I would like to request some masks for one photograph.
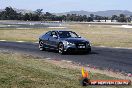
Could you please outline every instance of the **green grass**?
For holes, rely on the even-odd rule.
[[[79,81],[80,75],[81,75],[80,70],[78,70],[67,68],[62,68],[56,65],[49,63],[43,59],[38,57],[36,57],[29,55],[14,53],[1,52],[0,55],[0,88],[84,88],[80,85]],[[96,73],[90,73],[91,76],[89,77],[92,79],[114,79],[116,78],[109,77],[105,75]],[[124,88],[125,86],[90,86],[86,88],[97,88],[95,87],[102,88]],[[126,88],[131,88],[132,86],[126,86]]]

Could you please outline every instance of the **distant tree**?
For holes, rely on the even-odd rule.
[[[126,20],[127,18],[127,22],[131,22],[131,17],[127,17]]]
[[[23,16],[23,20],[27,21],[30,20],[30,17],[28,13],[27,13]]]
[[[112,15],[111,20],[117,20],[118,16],[116,15]]]
[[[132,14],[130,17],[130,18],[132,22]]]
[[[132,15],[129,17],[132,18]]]
[[[118,22],[127,22],[127,19],[125,15],[124,14],[120,14],[120,16],[118,18]]]
[[[92,22],[94,19],[94,14],[90,14],[90,18]]]
[[[45,16],[52,16],[52,14],[48,12],[46,12]]]
[[[83,21],[87,22],[85,21],[87,21],[87,16],[85,15],[82,16]]]
[[[78,21],[81,21],[79,22],[83,21],[83,19],[82,15],[79,15]]]
[[[91,17],[92,16],[88,17],[87,21],[89,22],[93,22],[93,18]]]
[[[70,16],[72,15],[68,14],[66,16],[66,21],[71,21],[70,18]]]
[[[41,14],[42,16],[42,13],[43,9],[37,9],[35,12],[36,14],[40,16]]]
[[[98,20],[99,23],[102,17],[97,15],[95,15],[95,20]]]
[[[17,20],[23,20],[23,15],[20,11],[20,13],[18,13],[17,18]]]
[[[113,20],[117,20],[119,22],[131,22],[132,18],[132,16],[127,16],[127,17],[123,14],[118,15],[120,16],[114,15],[110,18],[106,16],[101,16],[92,14],[91,13],[89,17],[86,15],[85,15],[69,14],[60,16],[54,15],[49,12],[46,12],[44,15],[43,11],[42,13],[43,9],[38,9],[35,11],[33,12],[35,13],[27,13],[25,14],[19,13],[16,11],[11,7],[6,7],[4,11],[0,12],[0,20],[23,20],[28,21],[26,20],[33,21],[78,21],[82,22],[83,21],[88,22],[92,22],[90,21],[96,20],[100,22],[100,20],[105,20],[105,21],[109,19]]]
[[[37,9],[35,12],[34,17],[35,15],[35,20],[43,20],[42,14],[43,12],[42,13],[43,9]],[[39,18],[36,18],[37,17]]]
[[[75,14],[71,14],[69,18],[70,21],[77,21],[77,17],[76,19],[77,15]]]
[[[109,18],[105,16],[101,18],[103,18],[103,20],[105,20],[105,23]]]
[[[67,16],[63,15],[61,16],[63,21],[66,21],[66,17]]]
[[[111,19],[111,23],[113,20],[118,20],[118,16],[116,15],[112,15]]]
[[[0,20],[2,20],[2,19],[1,16],[2,18],[2,13],[0,11]]]
[[[4,12],[3,10],[1,13],[1,19],[6,20],[17,20],[18,19],[18,15],[19,15],[15,10],[14,11],[12,7],[6,7]]]

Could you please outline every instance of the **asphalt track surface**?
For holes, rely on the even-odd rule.
[[[123,72],[132,73],[132,49],[120,49],[112,48],[96,47],[92,47],[92,52],[89,54],[75,54],[61,55],[58,53],[51,51],[39,51],[38,46],[38,44],[34,43],[27,43],[23,42],[25,43],[11,42],[0,42],[0,50],[6,50],[11,51],[20,52],[28,54],[30,54],[43,57],[44,59],[45,57],[48,58],[58,60],[65,60],[70,61],[83,65],[87,66],[88,65],[93,67],[94,66],[101,69],[110,69],[114,71]]]

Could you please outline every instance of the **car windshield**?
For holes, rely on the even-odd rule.
[[[62,38],[79,38],[79,37],[75,32],[69,31],[59,31],[59,37]]]

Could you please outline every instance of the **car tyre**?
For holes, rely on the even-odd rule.
[[[61,42],[58,47],[58,52],[63,55],[64,53],[65,55],[64,46]]]
[[[89,48],[87,52],[86,53],[86,54],[90,54],[91,52],[91,48]]]
[[[39,49],[40,51],[44,51],[45,50],[43,41],[40,41],[39,44]]]

